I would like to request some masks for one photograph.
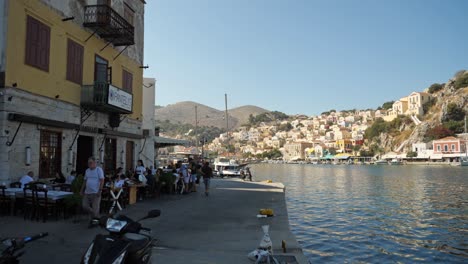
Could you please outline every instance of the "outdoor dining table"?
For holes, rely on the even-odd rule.
[[[58,191],[54,191],[52,190],[47,192],[47,198],[55,201],[63,199],[69,196],[73,195],[73,192]],[[20,190],[22,191],[16,192],[16,197],[24,197],[24,193],[22,189]],[[43,197],[45,193],[41,192],[40,192],[37,194],[41,197]],[[27,190],[27,193],[31,193],[31,190]]]
[[[137,200],[137,192],[138,188],[145,187],[146,187],[146,184],[133,184],[129,185],[129,204],[135,204]]]
[[[11,197],[9,198],[13,198],[15,197],[17,192],[21,192],[24,190],[21,188],[6,188],[5,191],[5,195]]]

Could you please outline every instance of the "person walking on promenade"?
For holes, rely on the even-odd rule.
[[[85,211],[89,213],[91,218],[89,226],[90,228],[99,223],[99,216],[100,208],[101,194],[104,182],[104,174],[103,170],[99,167],[97,167],[96,160],[93,156],[88,159],[88,168],[85,172],[84,182],[81,189],[81,193],[83,197],[82,206]]]
[[[211,178],[213,177],[213,171],[211,167],[209,166],[209,162],[205,162],[204,165],[201,170],[205,187],[205,195],[208,196],[209,196],[209,190]]]
[[[247,179],[247,176],[252,183],[252,174],[250,170],[251,169],[247,167],[246,170],[246,176],[245,176]]]

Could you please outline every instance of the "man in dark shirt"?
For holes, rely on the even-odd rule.
[[[208,196],[209,194],[210,181],[213,176],[213,171],[211,167],[209,166],[209,162],[205,162],[204,165],[201,170],[205,187],[205,195]]]

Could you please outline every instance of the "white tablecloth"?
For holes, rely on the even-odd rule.
[[[6,188],[5,190],[5,194],[6,196],[15,197],[15,196],[17,192],[21,192],[24,190],[21,188]]]
[[[69,196],[73,195],[73,192],[57,191],[48,191],[47,194],[48,199],[54,200],[58,200],[63,199]],[[23,189],[22,191],[16,192],[16,197],[23,197],[24,195]],[[45,193],[41,192],[39,194],[40,197],[43,197]],[[28,190],[28,193],[32,192]]]

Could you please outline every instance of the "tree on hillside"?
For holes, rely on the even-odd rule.
[[[293,129],[293,127],[289,122],[285,124],[281,124],[278,128],[279,131],[284,131],[288,132]]]
[[[436,102],[437,100],[437,98],[433,97],[432,96],[429,100],[422,105],[423,109],[423,114],[425,115],[429,113],[429,111]]]
[[[394,101],[390,101],[383,103],[382,108],[383,109],[387,110],[388,109],[392,108]]]
[[[464,120],[465,114],[464,110],[456,104],[454,103],[449,103],[447,106],[446,114],[444,118],[444,121],[448,121],[452,120],[455,121],[459,121]]]
[[[409,158],[413,158],[418,156],[418,153],[413,151],[409,151],[406,156]]]
[[[442,125],[438,125],[438,126],[432,128],[427,131],[424,138],[424,141],[427,142],[434,140],[440,139],[446,137],[455,135],[453,134],[455,133]]]
[[[443,84],[435,83],[433,84],[429,87],[428,92],[432,94],[442,89],[443,88]]]
[[[468,87],[468,72],[465,72],[465,73],[457,78],[454,84],[455,89],[459,89],[461,88]]]
[[[387,125],[385,121],[381,118],[377,118],[373,124],[365,130],[365,138],[371,140],[379,136],[381,136],[379,135],[387,130]]]

